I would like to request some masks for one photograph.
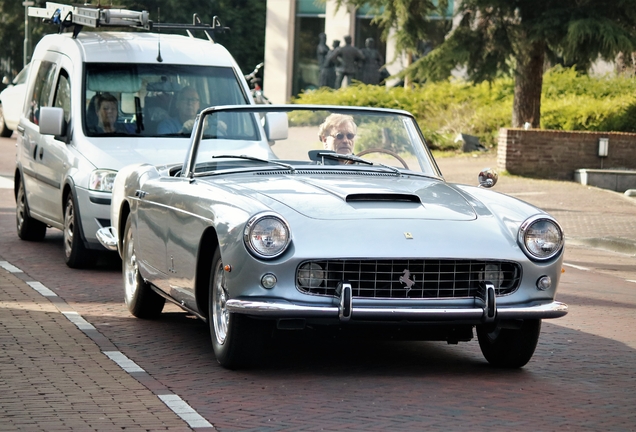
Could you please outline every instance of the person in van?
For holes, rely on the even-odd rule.
[[[194,87],[185,87],[178,92],[175,105],[176,116],[167,119],[158,124],[157,133],[162,135],[167,134],[190,133],[193,127],[194,119],[199,111],[200,103],[200,98],[198,93]]]
[[[96,115],[94,119],[90,114],[88,118],[93,118],[92,122],[89,120],[89,131],[99,134],[122,133],[132,133],[124,124],[118,122],[119,111],[118,108],[118,101],[116,97],[109,93],[102,93],[95,96],[92,104]],[[89,105],[89,111],[91,108]]]

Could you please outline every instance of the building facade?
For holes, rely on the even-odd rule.
[[[373,38],[377,49],[385,60],[387,71],[392,74],[399,72],[405,66],[405,58],[397,57],[393,38],[389,37],[387,42],[381,40],[379,27],[371,23],[373,17],[367,8],[356,9],[344,6],[338,8],[335,0],[320,2],[313,0],[267,0],[267,17],[265,41],[265,67],[263,84],[268,98],[274,103],[287,103],[291,97],[299,94],[303,91],[317,88],[319,84],[320,67],[317,52],[320,33],[326,33],[326,44],[333,49],[333,42],[337,39],[344,46],[344,36],[351,36],[352,45],[362,49],[367,38]]]

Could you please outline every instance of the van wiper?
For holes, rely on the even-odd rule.
[[[294,173],[295,169],[292,165],[276,161],[266,159],[258,158],[246,155],[216,155],[211,157],[214,159],[219,158],[229,158],[242,159],[261,162],[268,164],[272,164],[280,166],[290,170]]]

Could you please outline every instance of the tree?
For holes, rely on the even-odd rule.
[[[397,52],[407,54],[407,66],[411,64],[414,58],[420,54],[419,50],[421,42],[434,40],[436,35],[440,33],[439,28],[446,26],[446,20],[435,19],[441,16],[445,16],[449,0],[338,0],[339,7],[344,3],[359,7],[368,6],[375,15],[373,22],[381,27],[383,40],[387,40],[391,31],[395,31],[395,43]],[[408,78],[404,85],[408,87]]]
[[[564,63],[577,66],[578,70],[587,70],[591,64],[599,58],[612,62],[619,53],[631,53],[636,51],[636,0],[617,0],[610,2],[602,0],[462,0],[459,6],[460,23],[440,46],[411,66],[407,72],[412,76],[428,79],[442,79],[448,77],[455,67],[464,66],[470,79],[476,82],[491,80],[498,75],[511,73],[515,80],[512,125],[518,128],[528,121],[534,127],[540,127],[540,114],[542,81],[547,57],[560,57]]]
[[[214,16],[218,16],[223,26],[230,27],[230,32],[218,35],[217,41],[230,51],[243,71],[251,71],[255,65],[264,60],[264,48],[266,4],[264,0],[208,0],[204,2],[199,0],[102,0],[100,4],[134,10],[148,10],[152,22],[192,23],[194,13],[198,14],[203,23],[211,23]],[[24,8],[21,1],[13,0],[0,0],[0,55],[6,74],[14,75],[22,68],[23,58],[24,24]],[[31,44],[34,48],[43,35],[56,31],[55,27],[42,23],[40,19],[30,18]],[[64,4],[75,4],[82,3],[75,0],[53,0],[54,2]],[[45,7],[46,0],[35,0],[36,7]],[[92,0],[91,4],[97,4],[99,0]],[[107,30],[108,28],[96,29]]]

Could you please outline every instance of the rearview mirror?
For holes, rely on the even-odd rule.
[[[287,113],[281,112],[266,112],[265,124],[264,126],[268,141],[284,140],[288,138],[288,118]]]

